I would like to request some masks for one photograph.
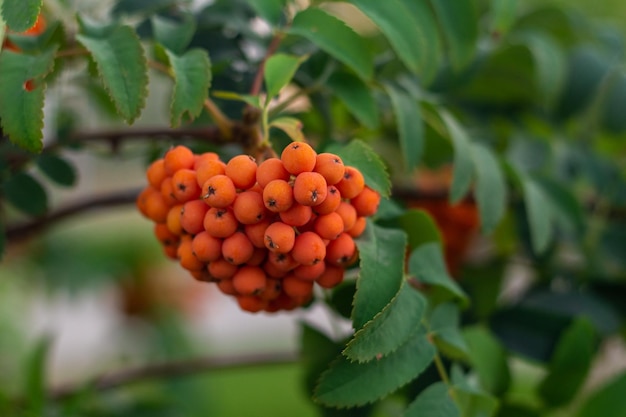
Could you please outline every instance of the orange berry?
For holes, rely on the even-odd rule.
[[[288,310],[286,311],[292,310],[299,306],[298,300],[293,298],[289,296],[282,291],[277,298],[269,302],[267,307],[266,307],[265,311],[270,312],[276,312],[282,310]]]
[[[283,278],[282,285],[284,293],[291,297],[295,298],[304,297],[309,297],[312,295],[313,287],[313,281],[309,280],[304,280],[297,278],[295,275],[291,274]]]
[[[225,238],[233,234],[237,229],[238,223],[232,211],[228,209],[211,208],[207,212],[203,220],[204,229],[212,236],[218,238]]]
[[[275,266],[277,270],[287,272],[292,270],[298,266],[298,263],[296,262],[291,254],[287,253],[269,252],[267,258],[267,262]]]
[[[326,262],[331,265],[338,266],[346,266],[350,264],[356,252],[356,246],[352,237],[346,233],[342,233],[337,239],[330,241],[326,249]]]
[[[201,189],[198,185],[197,182],[196,172],[190,169],[179,169],[172,177],[173,193],[175,198],[179,201],[183,203],[199,198]]]
[[[268,258],[262,266],[268,277],[277,278],[281,278],[287,275],[289,271],[288,270],[284,270],[279,267],[275,264],[271,262],[270,262]],[[283,254],[279,254],[277,255],[281,255]],[[271,256],[271,251],[270,254]],[[269,254],[268,257],[269,259]]]
[[[231,178],[225,175],[218,174],[208,179],[202,186],[201,197],[204,201],[204,202],[212,207],[221,208],[225,208],[232,204],[237,196],[236,188]]]
[[[178,253],[178,245],[170,245],[168,246],[163,246],[164,252],[166,256],[174,260],[178,259],[177,251]]]
[[[328,185],[333,185],[338,183],[343,178],[345,171],[345,167],[340,157],[331,153],[322,153],[317,155],[316,159],[316,163],[313,171],[321,174],[325,178]]]
[[[164,166],[164,159],[157,159],[149,165],[146,171],[146,175],[149,183],[155,188],[160,189],[162,181],[167,177]]]
[[[179,236],[171,232],[167,225],[161,223],[157,223],[154,227],[154,232],[157,239],[163,246],[177,246],[180,240]]]
[[[179,260],[181,266],[186,269],[194,271],[197,271],[205,268],[205,264],[198,259],[194,254],[192,248],[192,242],[190,237],[186,236],[181,241],[178,247],[177,253]]]
[[[280,179],[285,181],[289,181],[290,177],[289,172],[285,168],[281,160],[277,158],[269,158],[261,163],[257,168],[256,173],[256,180],[259,185],[264,188],[270,182],[274,180]]]
[[[363,190],[355,197],[351,199],[350,203],[356,210],[358,216],[371,216],[377,212],[381,197],[379,193],[366,186],[365,186]]]
[[[145,198],[144,204],[146,216],[155,222],[159,223],[163,223],[166,221],[167,217],[170,207],[165,200],[159,191],[151,187],[150,187],[148,193],[141,198]]]
[[[281,280],[273,278],[267,278],[266,283],[266,288],[260,296],[263,299],[268,301],[276,299],[280,295],[282,291],[282,284]]]
[[[222,293],[226,295],[234,295],[234,296],[238,295],[238,294],[233,284],[232,279],[223,279],[217,281],[217,286]]]
[[[264,310],[268,306],[268,301],[264,299],[257,296],[247,295],[237,295],[236,299],[239,306],[242,310],[252,313],[256,313]]]
[[[313,232],[308,231],[301,234],[296,237],[294,246],[291,252],[293,259],[300,264],[305,265],[312,265],[323,260],[326,255],[326,247],[321,237]]]
[[[327,186],[327,192],[326,197],[322,203],[314,207],[315,213],[322,215],[331,213],[335,211],[338,207],[342,200],[340,193],[334,185]]]
[[[335,212],[327,214],[318,216],[314,222],[313,229],[321,238],[330,240],[335,239],[344,231],[344,225],[343,220],[341,216]]]
[[[321,174],[314,172],[302,172],[296,177],[293,188],[294,199],[301,205],[316,206],[323,203],[328,191],[326,182],[324,178]]]
[[[295,240],[295,232],[293,227],[281,222],[274,222],[267,227],[264,236],[265,247],[272,252],[283,253],[287,253],[292,250]]]
[[[360,236],[365,230],[367,224],[366,219],[365,217],[358,217],[353,227],[346,231],[351,237],[356,238]]]
[[[222,258],[216,260],[209,263],[207,268],[211,275],[215,278],[219,280],[228,280],[232,278],[237,271],[238,271],[239,267],[230,263]]]
[[[263,198],[265,206],[267,209],[273,212],[282,212],[288,210],[292,205],[294,201],[293,192],[292,188],[289,183],[281,179],[279,179],[270,181],[263,190]]]
[[[214,261],[220,258],[222,253],[222,240],[211,236],[207,231],[202,231],[195,236],[192,241],[192,251],[200,261],[207,263]]]
[[[256,266],[260,266],[264,262],[266,258],[268,253],[266,249],[264,248],[260,248],[254,247],[253,253],[251,257],[246,263],[247,265]]]
[[[150,193],[154,191],[153,187],[147,186],[149,187],[144,188],[138,195],[135,202],[137,208],[143,216],[148,217],[147,210],[147,202],[149,198]]]
[[[214,282],[215,280],[206,269],[201,269],[203,270],[193,271],[189,271],[190,273],[196,280],[204,282]]]
[[[219,155],[213,152],[205,152],[205,153],[194,155],[194,162],[193,169],[197,171],[200,166],[211,161],[219,161]]]
[[[287,210],[279,213],[279,216],[282,222],[291,226],[297,226],[295,227],[303,226],[309,222],[312,216],[312,207],[295,203]]]
[[[293,270],[293,274],[298,278],[304,280],[308,280],[312,281],[317,279],[324,272],[325,268],[325,262],[319,262],[313,265],[301,265]]]
[[[231,178],[236,188],[243,190],[249,189],[256,184],[256,175],[257,165],[254,158],[248,155],[239,155],[234,157],[226,164],[225,173],[227,176]]]
[[[204,225],[205,217],[210,208],[200,200],[193,200],[185,203],[182,208],[181,213],[181,218],[180,220],[182,228],[188,233],[194,235],[199,233],[205,230]]]
[[[281,160],[286,170],[292,174],[297,175],[303,172],[312,171],[315,166],[316,160],[316,152],[311,146],[303,142],[293,142],[283,149],[281,156]]]
[[[258,295],[263,292],[267,284],[267,280],[266,275],[262,268],[255,266],[247,266],[247,265],[239,268],[238,270],[232,278],[233,284],[238,293],[244,295]]]
[[[342,201],[339,206],[336,210],[336,213],[340,215],[343,221],[344,225],[344,230],[350,230],[354,225],[356,223],[357,217],[356,209],[350,204],[346,202]]]
[[[233,211],[237,220],[244,225],[257,223],[263,220],[266,216],[267,211],[264,204],[262,195],[260,193],[252,191],[246,191],[239,193],[233,204]]]
[[[193,152],[188,148],[182,145],[179,145],[166,152],[164,159],[164,167],[167,174],[171,176],[177,171],[181,169],[189,169],[193,168],[195,160]]]
[[[244,230],[247,236],[255,247],[265,249],[265,232],[270,223],[270,219],[265,219],[258,223],[246,225],[244,226]]]
[[[329,289],[334,287],[343,281],[344,276],[345,268],[332,265],[326,264],[325,271],[315,280],[320,287]]]
[[[40,13],[37,18],[34,24],[30,28],[25,31],[20,33],[21,35],[28,36],[36,36],[44,32],[46,28],[47,24],[45,17]]]
[[[240,265],[246,263],[252,256],[254,252],[254,246],[243,232],[236,232],[223,240],[222,247],[222,255],[225,260],[234,265]]]
[[[179,236],[183,234],[183,228],[181,223],[181,219],[183,204],[177,204],[171,208],[168,212],[166,222],[167,228],[174,234]]]
[[[202,187],[207,180],[217,175],[224,175],[225,171],[225,165],[223,161],[217,160],[210,160],[203,162],[199,163],[197,169],[196,167],[197,181],[198,185]]]
[[[176,198],[174,192],[174,186],[172,180],[171,182],[171,177],[168,176],[162,181],[160,189],[161,194],[165,200],[168,205],[172,206],[180,203]]]
[[[347,199],[351,199],[355,197],[364,189],[365,183],[363,175],[361,173],[356,167],[346,166],[343,178],[335,185],[340,192],[342,197]]]

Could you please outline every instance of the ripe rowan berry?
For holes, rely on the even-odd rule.
[[[252,256],[254,252],[254,247],[250,241],[244,233],[238,231],[223,240],[222,247],[222,255],[225,260],[234,265],[240,265],[246,263]]]
[[[266,288],[260,296],[263,299],[269,301],[276,299],[280,295],[282,291],[282,281],[279,279],[271,278],[267,278],[266,283]]]
[[[255,266],[241,266],[232,278],[233,284],[238,293],[242,295],[257,295],[262,294],[267,284],[267,278],[265,273],[262,268]]]
[[[146,216],[157,223],[165,223],[170,207],[165,200],[159,191],[151,187],[150,187],[145,195],[141,194],[139,195],[143,200],[142,204],[144,208]]]
[[[232,279],[224,279],[220,280],[217,280],[216,282],[219,289],[223,294],[228,295],[236,296],[238,294],[233,284]]]
[[[227,207],[233,203],[237,196],[236,188],[231,178],[225,175],[218,174],[208,179],[202,186],[201,197],[205,203],[212,207],[221,208]]]
[[[199,198],[201,189],[197,183],[197,179],[196,172],[190,169],[179,169],[172,177],[173,192],[174,196],[179,202],[184,203]]]
[[[353,227],[346,231],[351,237],[356,238],[360,236],[365,230],[367,222],[365,217],[358,217]]]
[[[324,200],[328,191],[326,182],[324,178],[321,174],[314,172],[302,172],[295,178],[293,189],[294,198],[299,204],[311,206],[316,206],[323,203]]]
[[[291,226],[300,227],[298,226],[303,226],[309,222],[312,216],[312,207],[303,205],[295,203],[287,210],[279,213],[279,216],[282,222]]]
[[[182,210],[183,206],[182,204],[178,204],[171,207],[167,214],[166,225],[168,229],[173,234],[178,236],[182,235],[184,231],[181,222]]]
[[[215,280],[206,269],[202,269],[202,270],[193,271],[189,271],[190,273],[196,280],[204,282],[215,282]]]
[[[267,260],[263,263],[262,267],[268,276],[268,277],[277,278],[281,278],[285,276],[289,273],[289,270],[284,270],[277,266],[273,263],[268,260],[270,259],[265,259]]]
[[[343,281],[345,270],[345,268],[332,265],[327,263],[324,272],[315,280],[320,287],[329,289],[334,287]]]
[[[350,204],[355,208],[358,216],[371,216],[377,212],[381,197],[378,192],[366,186],[365,186],[363,190],[355,197],[350,200]]]
[[[186,269],[194,271],[197,271],[205,268],[205,263],[202,262],[194,255],[191,244],[192,244],[191,237],[185,235],[181,240],[178,249],[177,253],[179,260],[181,266]]]
[[[310,280],[304,280],[297,278],[295,275],[291,274],[283,278],[282,285],[284,293],[293,298],[300,297],[310,297],[313,290],[313,286],[314,282]]]
[[[258,223],[246,225],[244,226],[244,230],[247,236],[255,247],[265,249],[265,231],[270,224],[270,219],[265,219]]]
[[[338,183],[343,178],[345,171],[345,167],[340,157],[331,153],[322,153],[317,155],[316,159],[316,163],[313,171],[320,173],[325,179],[328,185],[333,185]]]
[[[317,279],[324,272],[325,268],[325,262],[319,262],[313,265],[301,265],[297,267],[293,270],[293,274],[298,278],[304,280],[308,280],[312,281]]]
[[[167,225],[163,223],[156,223],[154,227],[154,232],[157,239],[163,246],[172,246],[177,247],[180,240],[179,236],[171,232]]]
[[[335,211],[338,207],[342,200],[340,193],[334,185],[327,186],[327,192],[326,197],[322,203],[314,207],[314,212],[321,215],[331,213]]]
[[[171,182],[171,177],[168,176],[162,181],[160,190],[161,194],[165,200],[168,205],[172,206],[180,203],[176,198],[174,192],[174,186],[172,180]]]
[[[222,258],[216,260],[209,263],[207,268],[210,274],[215,278],[219,280],[230,280],[234,275],[238,271],[239,267],[230,263]]]
[[[256,173],[256,181],[262,188],[266,187],[268,183],[274,180],[280,179],[285,181],[289,181],[290,177],[290,173],[286,170],[281,160],[277,158],[269,158],[261,163],[257,168]]]
[[[285,147],[281,154],[281,160],[286,170],[292,174],[297,175],[303,172],[312,171],[315,166],[316,160],[316,152],[311,146],[303,142],[293,142]]]
[[[315,233],[308,231],[297,236],[291,254],[294,260],[300,264],[305,265],[312,265],[323,260],[326,255],[326,247],[321,237]]]
[[[337,239],[330,241],[326,249],[326,257],[325,259],[328,264],[336,266],[348,266],[352,261],[356,251],[356,246],[352,237],[346,233],[342,233]]]
[[[344,225],[342,217],[336,212],[334,212],[327,214],[318,216],[315,220],[313,227],[313,231],[317,234],[324,239],[336,239],[344,230]]]
[[[225,175],[225,165],[223,161],[217,160],[207,160],[199,163],[196,169],[197,179],[197,183],[201,188],[207,180],[217,175]]]
[[[346,202],[342,201],[339,206],[336,210],[336,213],[340,215],[343,221],[344,225],[344,230],[348,230],[352,228],[356,222],[357,216],[356,209],[350,204]]]
[[[222,240],[211,236],[207,231],[202,231],[192,238],[192,251],[200,261],[207,263],[218,260],[222,255]]]
[[[47,26],[47,22],[43,14],[40,13],[37,18],[34,24],[30,28],[25,31],[20,33],[20,35],[27,36],[36,36],[44,32]]]
[[[257,223],[263,220],[266,216],[267,210],[264,204],[262,195],[260,193],[252,191],[245,191],[238,194],[233,205],[233,211],[237,220],[244,225]]]
[[[288,210],[292,205],[294,201],[293,192],[292,188],[289,183],[281,179],[277,179],[269,182],[263,190],[263,200],[266,208],[273,212],[282,212]]]
[[[194,155],[194,164],[193,169],[197,171],[199,167],[208,162],[213,161],[219,161],[219,155],[213,152],[205,152],[205,153]]]
[[[185,203],[182,208],[180,221],[183,229],[188,233],[194,235],[199,233],[205,230],[204,225],[205,217],[210,208],[200,200],[193,200]]]
[[[146,176],[150,185],[158,189],[160,189],[162,181],[167,177],[164,166],[164,159],[157,159],[150,164],[146,172]]]
[[[170,176],[174,175],[175,172],[181,169],[189,169],[193,168],[195,160],[193,152],[188,148],[182,145],[179,145],[167,151],[164,157],[164,166],[166,173]]]
[[[251,257],[246,263],[248,265],[254,266],[258,266],[262,265],[265,261],[267,257],[268,251],[264,248],[260,248],[254,247],[252,256]]]
[[[267,227],[264,236],[265,247],[272,252],[283,253],[287,253],[291,251],[295,242],[295,232],[293,227],[281,222],[274,222]]]
[[[364,189],[365,183],[364,178],[360,171],[354,167],[346,166],[343,178],[335,185],[340,192],[342,197],[347,199],[351,199],[355,197]]]
[[[249,189],[256,184],[256,175],[257,165],[254,158],[248,155],[239,155],[230,159],[225,168],[225,174],[230,177],[236,188],[243,190]]]
[[[247,295],[237,295],[236,298],[238,304],[241,309],[248,312],[255,313],[259,312],[265,309],[268,305],[268,301],[262,298],[257,296]]]
[[[299,265],[294,259],[292,255],[289,253],[269,252],[267,258],[267,263],[269,263],[276,267],[280,271],[291,271]]]
[[[218,238],[225,238],[233,234],[237,230],[238,224],[237,220],[231,210],[227,209],[210,208],[205,215],[203,223],[204,229],[212,236]]]

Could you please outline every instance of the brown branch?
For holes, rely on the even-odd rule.
[[[88,384],[93,390],[104,391],[120,387],[129,384],[152,379],[177,377],[209,371],[225,369],[234,369],[253,366],[262,366],[293,363],[298,359],[298,355],[292,352],[283,352],[281,353],[273,353],[231,356],[218,358],[200,358],[157,364],[152,364],[141,367],[122,370],[102,375],[92,379]],[[85,387],[85,383],[77,385],[68,385],[55,388],[49,392],[49,397],[54,400],[62,400],[82,391]]]
[[[83,200],[67,206],[30,222],[16,225],[9,225],[6,230],[6,236],[9,243],[13,243],[27,238],[33,234],[42,230],[54,223],[76,214],[86,211],[103,208],[129,204],[135,201],[141,189],[132,189],[105,195],[98,196]]]

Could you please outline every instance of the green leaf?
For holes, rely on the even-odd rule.
[[[385,396],[408,383],[419,375],[432,362],[435,352],[433,346],[428,342],[423,330],[418,330],[412,335],[407,342],[391,354],[379,360],[362,363],[351,362],[342,354],[321,377],[319,383],[315,389],[314,400],[324,405],[341,408],[361,405],[373,402]]]
[[[2,9],[2,17],[11,30],[17,32],[22,32],[27,30],[34,25],[40,12],[42,6],[43,0],[3,0]]]
[[[271,127],[275,127],[281,130],[289,136],[292,140],[297,141],[304,141],[306,140],[302,131],[303,124],[299,119],[291,117],[280,117],[273,120],[270,124]]]
[[[457,71],[462,69],[468,65],[475,55],[478,35],[478,20],[476,11],[471,0],[430,0],[440,24],[448,49],[448,54],[452,67]]]
[[[482,387],[489,392],[495,395],[501,395],[507,391],[511,381],[511,375],[507,360],[507,354],[503,346],[493,334],[486,328],[480,325],[476,325],[471,327],[463,329],[463,336],[469,348],[469,355],[470,361],[479,378]]]
[[[580,202],[573,193],[572,189],[548,177],[533,177],[537,185],[543,189],[545,195],[549,196],[553,213],[554,219],[561,226],[576,233],[581,234],[585,231],[586,215]]]
[[[132,123],[139,115],[145,103],[148,82],[147,61],[139,39],[133,29],[127,26],[115,26],[104,36],[99,38],[83,35],[77,35],[77,39],[90,53],[97,66],[98,71],[104,85],[115,104],[118,112],[127,123]]]
[[[5,251],[6,245],[6,240],[7,242],[6,236],[5,227],[2,221],[0,221],[0,262],[2,259]]]
[[[350,0],[379,27],[400,59],[412,72],[421,74],[427,83],[434,77],[438,64],[438,45],[432,41],[438,38],[434,26],[434,20],[432,14],[424,2],[415,2],[413,6],[408,6],[407,1],[399,0]]]
[[[560,95],[565,85],[567,74],[567,58],[563,49],[553,40],[547,35],[536,32],[525,33],[522,37],[533,56],[537,89],[543,103],[547,107],[552,107]]]
[[[212,94],[214,97],[227,100],[239,101],[244,102],[256,108],[261,109],[262,107],[260,101],[259,96],[240,94],[234,92],[228,91],[213,91]]]
[[[386,90],[391,100],[393,110],[395,115],[399,138],[400,145],[406,169],[410,171],[416,168],[420,162],[424,148],[424,130],[420,107],[417,101],[408,94],[390,85],[386,85]]]
[[[462,417],[459,409],[450,394],[450,390],[446,384],[442,382],[436,382],[424,390],[419,395],[408,407],[405,411],[402,417]]]
[[[56,50],[49,50],[39,55],[22,54],[4,50],[0,56],[0,117],[4,133],[8,135],[11,141],[17,145],[31,152],[41,152],[43,145],[43,115],[44,93],[46,86],[44,78],[53,68]],[[31,91],[27,91],[26,86],[33,87]]]
[[[440,352],[453,359],[465,359],[469,353],[468,347],[461,333],[459,326],[459,310],[457,305],[453,303],[441,303],[433,311],[430,318],[430,335],[435,342],[435,344]]]
[[[462,417],[490,417],[494,415],[498,407],[498,400],[494,397],[489,395],[481,390],[471,386],[468,382],[458,366],[454,365],[452,368],[451,377],[453,383],[452,392],[457,404],[462,411]]]
[[[48,199],[45,189],[31,175],[21,172],[9,178],[4,184],[2,189],[4,196],[15,208],[27,214],[34,216],[40,216],[45,214],[48,208]]]
[[[336,358],[341,349],[341,345],[333,341],[317,329],[302,322],[300,340],[301,348],[301,360],[304,366],[306,384],[308,393],[312,393],[321,373],[326,370],[330,362]]]
[[[373,189],[379,192],[381,196],[386,198],[390,195],[391,187],[389,176],[384,164],[377,153],[371,147],[361,140],[353,140],[347,145],[343,146],[336,144],[329,146],[328,152],[334,153],[341,157],[345,165],[356,167],[360,170],[364,177],[366,184]]]
[[[50,337],[44,337],[38,341],[38,343],[28,357],[24,372],[25,374],[25,390],[27,401],[25,407],[28,411],[28,415],[38,416],[44,414],[44,409],[47,395],[46,386],[46,367],[48,357],[52,343]]]
[[[408,245],[410,250],[412,250],[423,244],[432,242],[441,243],[442,239],[438,228],[433,218],[427,211],[419,209],[409,209],[399,218],[399,223],[402,228],[408,235]]]
[[[480,215],[481,221],[481,226],[483,233],[491,232],[502,218],[506,207],[507,199],[507,190],[503,174],[496,157],[490,149],[480,144],[472,144],[472,153],[476,174],[475,194]]]
[[[166,48],[178,55],[182,54],[191,41],[196,29],[196,19],[191,15],[185,15],[181,23],[157,15],[151,17],[151,24],[155,40]]]
[[[448,273],[446,268],[441,245],[436,242],[431,242],[420,246],[413,250],[410,256],[408,269],[411,275],[415,276],[419,281],[432,286],[431,293],[433,293],[433,297],[440,301],[443,301],[451,298],[460,300],[464,304],[468,303],[467,297],[463,291]]]
[[[585,318],[580,318],[572,323],[563,333],[551,359],[548,369],[548,374],[539,386],[539,392],[544,401],[551,406],[558,407],[566,404],[573,400],[585,382],[591,366],[595,351],[597,337],[592,323]]]
[[[37,159],[37,164],[40,170],[53,181],[59,185],[68,186],[73,186],[76,182],[77,177],[76,175],[76,171],[73,165],[66,160],[57,155],[48,153],[42,153]]]
[[[1,51],[4,44],[5,37],[7,28],[6,23],[2,17],[1,15],[0,18],[0,51]],[[0,9],[2,9],[3,5],[3,0],[0,0]]]
[[[518,0],[491,0],[491,31],[499,36],[503,36],[508,32],[515,20],[518,6]]]
[[[626,373],[623,373],[612,380],[593,393],[583,405],[577,415],[577,417],[624,417],[624,410],[626,410],[626,397],[624,394],[626,391]]]
[[[420,324],[426,305],[426,301],[420,293],[404,281],[397,294],[385,308],[370,321],[357,331],[353,338],[342,353],[352,361],[364,362],[383,357],[393,352],[406,341]]]
[[[286,86],[291,80],[305,57],[299,57],[280,53],[272,56],[265,62],[264,76],[267,93],[269,98],[276,96],[282,88]]]
[[[454,158],[453,179],[450,192],[450,202],[455,203],[459,201],[466,195],[469,190],[474,173],[474,169],[471,150],[471,142],[465,130],[456,120],[451,114],[444,110],[440,110],[440,117],[446,126],[454,147]]]
[[[546,250],[552,237],[553,231],[551,219],[550,203],[550,199],[538,185],[530,178],[522,178],[522,185],[524,193],[524,200],[526,208],[526,213],[531,235],[531,242],[533,250],[536,254],[541,254]]]
[[[142,13],[148,15],[154,14],[158,11],[173,7],[186,0],[117,0],[115,6],[113,7],[112,14],[116,17],[120,15],[129,14]]]
[[[399,230],[382,228],[369,220],[364,234],[356,242],[359,250],[360,258],[360,269],[352,316],[354,328],[358,330],[377,315],[393,298],[401,286],[404,273],[404,265],[406,241],[406,234]]]
[[[246,0],[259,16],[266,20],[269,23],[274,26],[279,25],[283,14],[283,9],[286,5],[287,1],[285,0]]]
[[[201,49],[193,49],[188,51],[183,56],[177,56],[170,51],[166,51],[171,66],[174,74],[175,81],[171,105],[170,122],[173,127],[178,127],[181,123],[182,118],[186,113],[192,120],[202,112],[204,102],[208,95],[208,91],[211,81],[211,63],[206,51]]]
[[[318,8],[308,8],[296,14],[291,27],[288,29],[288,33],[304,37],[335,58],[353,69],[363,79],[370,79],[373,74],[373,55],[365,40],[358,35],[342,21]]]
[[[347,72],[335,72],[329,78],[326,83],[332,92],[341,100],[360,123],[370,129],[376,129],[379,124],[379,116],[375,101],[371,88],[359,78]]]

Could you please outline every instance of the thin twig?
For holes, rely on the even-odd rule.
[[[27,238],[33,234],[40,231],[54,223],[76,214],[90,210],[129,204],[135,201],[141,189],[131,189],[104,195],[97,196],[86,199],[67,206],[30,222],[16,225],[9,225],[6,230],[6,236],[9,243],[13,243]]]
[[[279,32],[274,35],[267,49],[264,57],[259,66],[252,84],[250,91],[250,95],[258,95],[261,90],[264,77],[265,68],[265,64],[268,59],[274,54],[280,45],[284,37],[284,32]]]
[[[216,126],[210,126],[198,128],[180,128],[176,129],[164,128],[139,128],[125,129],[85,131],[78,131],[70,135],[67,141],[74,143],[78,142],[97,141],[111,142],[152,139],[165,137],[175,139],[194,138],[217,144],[224,143],[227,141],[221,133],[220,129]]]
[[[120,387],[129,384],[152,379],[170,378],[223,369],[235,369],[244,367],[273,365],[293,363],[298,360],[298,354],[291,352],[282,352],[278,353],[271,353],[233,356],[217,358],[200,358],[157,364],[152,364],[142,367],[127,369],[102,375],[91,380],[88,384],[69,385],[56,388],[49,392],[49,397],[54,400],[62,400],[83,391],[86,385],[97,391],[104,391]]]

